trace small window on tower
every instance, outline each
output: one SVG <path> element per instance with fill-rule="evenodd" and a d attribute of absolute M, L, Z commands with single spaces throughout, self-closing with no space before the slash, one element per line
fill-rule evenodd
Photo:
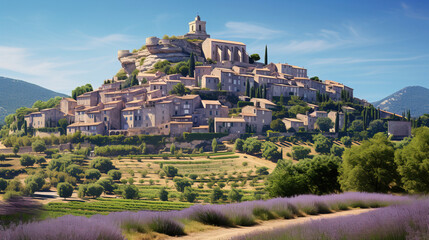
<path fill-rule="evenodd" d="M 201 31 L 201 25 L 199 25 L 199 31 Z"/>

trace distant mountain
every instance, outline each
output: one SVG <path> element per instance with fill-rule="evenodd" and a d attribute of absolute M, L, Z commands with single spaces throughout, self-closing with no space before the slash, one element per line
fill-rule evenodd
<path fill-rule="evenodd" d="M 410 86 L 402 89 L 376 102 L 372 103 L 375 107 L 387 111 L 400 115 L 409 109 L 411 112 L 412 117 L 417 117 L 429 112 L 429 89 L 419 86 Z"/>
<path fill-rule="evenodd" d="M 66 95 L 41 87 L 37 85 L 20 80 L 13 79 L 0 76 L 0 123 L 3 123 L 5 116 L 15 112 L 16 109 L 20 107 L 31 107 L 34 102 L 38 100 L 46 101 L 51 98 L 56 96 L 65 97 Z"/>

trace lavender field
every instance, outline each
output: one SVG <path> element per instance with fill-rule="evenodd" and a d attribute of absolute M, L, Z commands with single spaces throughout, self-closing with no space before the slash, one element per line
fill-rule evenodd
<path fill-rule="evenodd" d="M 413 197 L 368 193 L 345 193 L 343 194 L 318 196 L 310 195 L 305 195 L 289 198 L 278 198 L 265 201 L 252 201 L 234 204 L 216 205 L 195 205 L 179 211 L 160 212 L 150 211 L 128 212 L 117 212 L 106 215 L 95 215 L 91 217 L 73 216 L 69 215 L 57 218 L 12 225 L 0 230 L 1 239 L 65 239 L 125 239 L 125 233 L 135 232 L 140 233 L 155 232 L 172 236 L 186 235 L 184 226 L 191 220 L 204 224 L 224 227 L 247 226 L 255 225 L 258 221 L 279 218 L 287 219 L 312 215 L 322 214 L 354 208 L 375 208 L 389 206 L 355 218 L 343 218 L 320 222 L 315 221 L 311 223 L 311 232 L 308 227 L 302 227 L 295 229 L 280 229 L 271 234 L 273 239 L 288 239 L 283 235 L 294 236 L 290 239 L 317 239 L 322 232 L 328 239 L 339 239 L 345 234 L 352 234 L 357 239 L 361 236 L 370 236 L 373 231 L 381 236 L 374 239 L 385 239 L 393 234 L 402 236 L 405 232 L 410 236 L 418 236 L 427 232 L 429 204 L 429 200 L 417 200 Z M 255 233 L 239 239 L 261 239 L 263 234 L 266 240 L 266 233 Z M 3 203 L 2 208 L 10 211 L 14 208 Z M 405 221 L 401 228 L 394 228 L 401 220 Z M 426 209 L 420 213 L 419 209 Z"/>

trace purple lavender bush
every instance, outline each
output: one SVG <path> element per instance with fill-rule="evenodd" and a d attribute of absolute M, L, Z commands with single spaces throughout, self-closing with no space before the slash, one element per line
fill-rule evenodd
<path fill-rule="evenodd" d="M 274 231 L 261 231 L 234 238 L 234 240 L 285 239 L 303 240 L 306 239 L 370 239 L 429 239 L 429 199 L 419 200 L 413 203 L 401 205 L 394 205 L 357 215 L 345 216 L 335 218 L 319 220 L 314 220 L 304 224 L 297 224 L 278 229 Z"/>

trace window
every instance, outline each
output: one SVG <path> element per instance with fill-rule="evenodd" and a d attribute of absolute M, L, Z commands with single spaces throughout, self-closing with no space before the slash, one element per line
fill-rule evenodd
<path fill-rule="evenodd" d="M 189 110 L 187 109 L 185 109 L 184 112 L 185 114 L 189 114 Z"/>

